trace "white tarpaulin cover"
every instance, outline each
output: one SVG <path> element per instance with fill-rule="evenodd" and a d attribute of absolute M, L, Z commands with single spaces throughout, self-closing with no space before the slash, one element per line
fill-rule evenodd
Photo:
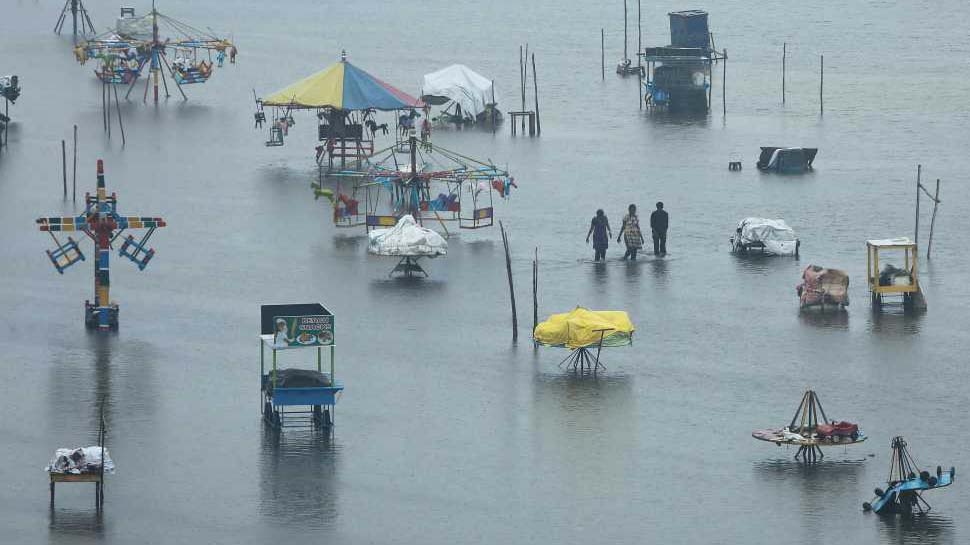
<path fill-rule="evenodd" d="M 424 76 L 422 86 L 422 96 L 428 96 L 445 97 L 459 104 L 464 114 L 474 117 L 484 112 L 487 104 L 494 102 L 499 102 L 497 93 L 493 95 L 493 86 L 490 80 L 461 64 L 455 64 Z"/>
<path fill-rule="evenodd" d="M 413 257 L 422 256 L 434 257 L 447 254 L 447 241 L 435 231 L 419 226 L 411 215 L 404 215 L 394 227 L 385 229 L 375 229 L 370 231 L 368 251 L 373 254 L 385 256 L 409 256 Z"/>
<path fill-rule="evenodd" d="M 776 255 L 795 255 L 797 244 L 797 240 L 792 229 L 781 219 L 771 219 L 750 217 L 741 220 L 738 226 L 738 235 L 741 243 L 748 244 L 756 242 L 764 243 L 765 253 Z"/>
<path fill-rule="evenodd" d="M 75 474 L 100 472 L 102 459 L 102 447 L 98 446 L 77 448 L 58 448 L 45 470 L 52 473 L 66 473 Z M 109 452 L 104 448 L 104 473 L 113 473 L 115 468 Z"/>

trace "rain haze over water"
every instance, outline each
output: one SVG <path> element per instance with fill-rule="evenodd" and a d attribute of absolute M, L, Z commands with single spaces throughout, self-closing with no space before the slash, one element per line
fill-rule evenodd
<path fill-rule="evenodd" d="M 612 73 L 622 53 L 622 2 L 351 2 L 159 1 L 160 12 L 234 38 L 240 57 L 179 99 L 143 105 L 140 86 L 121 106 L 128 146 L 103 135 L 98 80 L 73 58 L 70 36 L 51 33 L 63 0 L 5 0 L 0 6 L 0 74 L 19 74 L 24 93 L 10 111 L 14 123 L 0 158 L 0 355 L 4 367 L 0 530 L 3 543 L 262 543 L 312 539 L 335 543 L 922 543 L 966 543 L 970 491 L 959 477 L 970 464 L 970 436 L 960 430 L 967 415 L 969 262 L 966 248 L 970 127 L 966 1 L 717 3 L 643 2 L 643 45 L 668 44 L 667 11 L 706 8 L 718 48 L 727 48 L 727 116 L 722 116 L 720 64 L 715 68 L 712 114 L 692 121 L 639 111 L 636 81 Z M 415 95 L 423 74 L 459 62 L 495 80 L 504 110 L 518 109 L 518 46 L 527 42 L 537 58 L 543 136 L 533 139 L 480 131 L 438 130 L 434 143 L 508 167 L 520 188 L 494 206 L 509 233 L 519 312 L 519 342 L 513 343 L 502 241 L 497 227 L 451 237 L 448 256 L 428 262 L 429 280 L 387 280 L 391 262 L 367 254 L 364 232 L 334 229 L 329 202 L 313 199 L 315 118 L 303 112 L 282 148 L 265 148 L 266 130 L 253 130 L 253 89 L 262 96 L 333 63 L 345 48 L 352 63 Z M 75 214 L 81 205 L 62 200 L 60 144 L 79 126 L 78 192 L 93 191 L 98 157 L 124 214 L 163 216 L 169 224 L 151 239 L 157 253 L 145 272 L 115 258 L 111 296 L 121 304 L 119 333 L 104 336 L 84 331 L 82 302 L 93 296 L 90 261 L 57 275 L 43 251 L 52 243 L 34 224 L 36 217 Z M 259 419 L 259 304 L 318 301 L 336 314 L 337 375 L 345 384 L 332 436 L 289 430 L 277 437 Z M 943 180 L 931 263 L 924 260 L 929 213 L 921 227 L 921 280 L 929 308 L 923 316 L 870 312 L 865 281 L 865 239 L 912 236 L 916 164 L 923 163 L 924 180 Z M 540 248 L 540 317 L 581 306 L 628 311 L 637 327 L 633 346 L 603 351 L 606 371 L 583 377 L 557 367 L 565 352 L 531 345 L 531 259 Z M 794 450 L 752 440 L 751 429 L 785 425 L 808 388 L 816 389 L 830 418 L 858 421 L 870 440 L 858 446 L 828 449 L 825 460 L 809 468 L 792 460 Z M 890 439 L 903 434 L 923 468 L 957 466 L 955 486 L 926 494 L 932 514 L 911 520 L 881 518 L 860 510 L 889 472 Z M 643 220 L 659 199 L 670 213 L 669 257 L 625 263 L 613 238 L 606 265 L 594 265 L 584 238 L 595 209 L 603 207 L 616 230 L 629 203 L 638 203 Z M 104 398 L 110 451 L 119 469 L 107 479 L 105 514 L 96 517 L 90 485 L 59 486 L 55 511 L 49 511 L 45 464 L 56 447 L 95 443 L 99 400 Z M 801 258 L 742 259 L 730 254 L 728 237 L 743 216 L 783 217 L 801 238 Z M 806 264 L 846 269 L 852 303 L 844 316 L 800 315 L 794 289 Z M 799 176 L 764 175 L 754 168 L 759 146 L 818 147 L 815 171 Z M 114 23 L 117 4 L 87 0 L 98 29 Z M 825 114 L 818 115 L 818 55 L 825 54 Z M 789 50 L 786 105 L 781 104 L 781 50 Z M 606 28 L 606 80 L 600 78 L 599 28 Z M 631 47 L 635 47 L 636 3 L 631 4 Z M 738 160 L 745 170 L 729 173 L 726 163 Z"/>

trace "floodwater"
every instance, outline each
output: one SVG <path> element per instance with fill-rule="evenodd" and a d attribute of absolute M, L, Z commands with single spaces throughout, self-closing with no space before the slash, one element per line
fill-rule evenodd
<path fill-rule="evenodd" d="M 970 490 L 963 481 L 926 495 L 933 514 L 910 520 L 882 519 L 859 508 L 888 475 L 890 438 L 903 434 L 923 467 L 970 467 L 970 437 L 962 431 L 967 412 L 968 217 L 968 52 L 966 2 L 783 2 L 755 6 L 735 0 L 708 6 L 718 47 L 728 48 L 727 115 L 723 117 L 718 73 L 712 115 L 688 121 L 639 112 L 636 83 L 609 73 L 621 54 L 620 2 L 509 2 L 463 5 L 443 1 L 346 3 L 167 0 L 159 8 L 171 16 L 232 34 L 240 48 L 239 64 L 219 69 L 208 84 L 157 106 L 121 101 L 128 146 L 103 134 L 98 86 L 90 70 L 73 62 L 69 37 L 50 34 L 62 1 L 7 0 L 0 9 L 0 73 L 19 73 L 25 94 L 10 111 L 15 121 L 0 159 L 0 272 L 3 454 L 0 525 L 4 543 L 262 543 L 312 539 L 335 543 L 967 543 Z M 413 93 L 424 73 L 458 61 L 495 78 L 506 109 L 517 109 L 518 45 L 529 41 L 538 63 L 543 135 L 534 139 L 472 131 L 438 131 L 435 143 L 510 166 L 520 188 L 495 208 L 509 231 L 520 323 L 519 342 L 513 343 L 501 237 L 496 228 L 453 236 L 448 257 L 430 262 L 428 281 L 390 281 L 388 260 L 367 256 L 364 234 L 334 229 L 326 202 L 312 200 L 314 119 L 300 115 L 284 148 L 265 148 L 266 131 L 252 130 L 252 88 L 264 94 L 329 64 L 346 48 L 353 63 Z M 96 158 L 105 158 L 109 191 L 117 191 L 122 213 L 160 215 L 170 223 L 152 238 L 158 254 L 144 272 L 115 258 L 112 295 L 121 305 L 121 330 L 115 335 L 90 334 L 82 326 L 82 302 L 93 295 L 89 262 L 57 275 L 43 251 L 53 243 L 33 223 L 38 216 L 73 214 L 80 206 L 62 198 L 59 139 L 70 139 L 73 124 L 79 126 L 78 192 L 93 191 Z M 259 304 L 320 301 L 337 315 L 337 374 L 346 384 L 332 436 L 288 431 L 277 438 L 260 421 L 257 381 Z M 920 264 L 929 311 L 918 317 L 869 311 L 864 280 L 866 239 L 912 235 L 916 164 L 928 180 L 943 179 L 932 261 Z M 529 277 L 534 248 L 539 247 L 541 316 L 579 306 L 628 310 L 638 327 L 634 346 L 603 351 L 606 370 L 589 377 L 559 369 L 562 350 L 532 347 Z M 751 439 L 751 429 L 785 424 L 805 389 L 816 388 L 829 416 L 859 421 L 871 440 L 852 449 L 833 449 L 813 468 L 792 461 L 794 451 Z M 671 215 L 668 259 L 624 263 L 615 244 L 605 265 L 594 265 L 584 235 L 595 208 L 604 207 L 615 229 L 632 201 L 646 214 L 662 199 Z M 105 514 L 96 516 L 90 486 L 61 486 L 52 512 L 43 468 L 54 448 L 95 442 L 99 400 L 104 400 L 110 449 L 119 471 L 107 481 Z M 802 259 L 742 260 L 728 253 L 728 239 L 739 217 L 784 217 L 802 238 Z M 794 286 L 809 263 L 842 268 L 850 273 L 852 305 L 844 317 L 799 315 Z M 794 178 L 760 174 L 754 167 L 759 144 L 818 146 L 815 172 Z M 667 44 L 666 12 L 702 6 L 664 1 L 644 6 L 644 45 Z M 787 104 L 781 105 L 781 43 L 790 48 Z M 117 14 L 111 3 L 87 2 L 100 28 Z M 818 54 L 825 54 L 825 113 L 818 115 Z M 600 77 L 599 27 L 608 33 L 607 78 Z M 727 171 L 730 160 L 744 161 L 742 173 Z M 924 208 L 921 244 L 930 225 Z"/>

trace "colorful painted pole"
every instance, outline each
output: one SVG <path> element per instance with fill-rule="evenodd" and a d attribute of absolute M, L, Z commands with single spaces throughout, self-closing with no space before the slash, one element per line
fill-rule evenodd
<path fill-rule="evenodd" d="M 85 210 L 75 217 L 47 217 L 36 220 L 40 230 L 48 232 L 56 245 L 55 249 L 46 253 L 59 273 L 74 264 L 85 259 L 76 241 L 70 235 L 65 243 L 57 239 L 55 232 L 80 232 L 92 239 L 95 253 L 94 268 L 94 301 L 85 301 L 85 322 L 88 327 L 103 330 L 116 329 L 118 325 L 118 305 L 110 300 L 110 259 L 111 243 L 126 229 L 149 229 L 138 242 L 129 234 L 119 249 L 119 254 L 132 260 L 142 271 L 154 255 L 155 251 L 145 246 L 156 228 L 167 226 L 161 217 L 121 216 L 117 213 L 117 196 L 113 193 L 108 195 L 105 184 L 103 162 L 100 158 L 97 163 L 97 181 L 96 194 L 85 194 Z"/>

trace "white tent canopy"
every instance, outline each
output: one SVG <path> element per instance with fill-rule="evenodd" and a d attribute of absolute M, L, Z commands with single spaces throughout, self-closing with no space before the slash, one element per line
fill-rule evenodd
<path fill-rule="evenodd" d="M 455 64 L 424 76 L 421 91 L 422 97 L 438 97 L 452 101 L 460 105 L 463 113 L 468 116 L 474 117 L 484 112 L 487 104 L 499 102 L 498 96 L 494 91 L 492 81 L 461 64 Z"/>
<path fill-rule="evenodd" d="M 423 256 L 434 257 L 447 254 L 447 241 L 435 231 L 419 226 L 411 215 L 404 215 L 393 228 L 370 230 L 368 252 L 374 254 L 384 256 L 419 257 Z"/>

